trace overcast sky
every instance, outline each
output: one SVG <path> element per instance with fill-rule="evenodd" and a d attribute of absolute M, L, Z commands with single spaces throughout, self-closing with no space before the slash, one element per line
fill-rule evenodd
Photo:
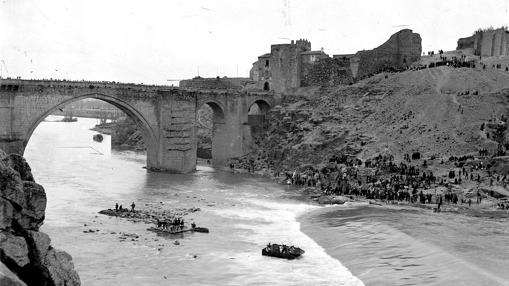
<path fill-rule="evenodd" d="M 248 76 L 252 64 L 258 56 L 270 51 L 270 44 L 287 43 L 292 39 L 306 38 L 311 41 L 313 50 L 319 50 L 322 46 L 327 54 L 353 53 L 359 50 L 376 48 L 399 30 L 408 28 L 420 34 L 423 40 L 423 51 L 443 49 L 454 50 L 458 38 L 468 36 L 479 27 L 509 25 L 509 0 L 410 1 L 406 0 L 383 1 L 354 0 L 350 1 L 316 0 L 309 1 L 297 0 L 173 1 L 134 1 L 118 0 L 56 1 L 0 0 L 0 75 L 4 77 L 41 78 L 57 78 L 120 81 L 126 82 L 168 84 L 170 79 L 192 78 L 199 73 L 203 77 L 228 76 Z"/>

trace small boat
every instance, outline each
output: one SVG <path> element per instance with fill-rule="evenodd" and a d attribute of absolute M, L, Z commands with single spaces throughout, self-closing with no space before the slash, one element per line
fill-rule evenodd
<path fill-rule="evenodd" d="M 305 251 L 300 248 L 294 246 L 290 246 L 275 244 L 271 244 L 269 243 L 266 247 L 262 249 L 262 255 L 265 256 L 269 256 L 288 259 L 290 260 L 293 259 L 300 257 L 301 255 L 305 253 Z"/>
<path fill-rule="evenodd" d="M 103 135 L 101 134 L 97 134 L 93 135 L 93 140 L 97 142 L 102 142 L 103 140 Z"/>

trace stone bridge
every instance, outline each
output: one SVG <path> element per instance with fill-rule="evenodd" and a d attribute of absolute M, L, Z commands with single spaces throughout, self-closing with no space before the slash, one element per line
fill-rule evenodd
<path fill-rule="evenodd" d="M 22 154 L 33 132 L 40 122 L 57 109 L 63 108 L 69 103 L 87 98 L 92 98 L 105 101 L 120 109 L 136 122 L 142 132 L 147 148 L 147 166 L 148 170 L 185 173 L 195 170 L 197 154 L 196 119 L 198 110 L 207 103 L 213 111 L 212 154 L 214 164 L 224 164 L 230 158 L 242 156 L 248 152 L 251 139 L 251 126 L 248 122 L 248 113 L 252 105 L 257 105 L 264 114 L 275 104 L 276 98 L 275 93 L 251 93 L 234 90 L 218 90 L 210 91 L 185 89 L 166 86 L 127 84 L 111 82 L 86 82 L 42 80 L 0 79 L 0 148 L 10 153 Z"/>

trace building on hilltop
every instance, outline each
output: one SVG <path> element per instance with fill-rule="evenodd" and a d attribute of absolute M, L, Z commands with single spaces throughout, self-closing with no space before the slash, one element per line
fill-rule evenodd
<path fill-rule="evenodd" d="M 472 54 L 485 57 L 494 56 L 509 55 L 509 31 L 503 27 L 498 29 L 490 29 L 480 30 L 476 31 L 474 35 L 469 37 L 464 38 L 460 38 L 457 43 L 458 43 L 456 50 L 471 50 Z"/>
<path fill-rule="evenodd" d="M 302 63 L 302 53 L 311 51 L 311 43 L 307 40 L 302 39 L 295 41 L 292 40 L 290 44 L 281 44 L 271 45 L 271 52 L 258 57 L 258 61 L 255 62 L 250 72 L 252 79 L 258 82 L 258 88 L 265 90 L 273 90 L 277 92 L 282 92 L 289 89 L 300 87 Z"/>
<path fill-rule="evenodd" d="M 331 57 L 322 51 L 312 51 L 310 42 L 306 40 L 293 41 L 289 44 L 271 45 L 271 52 L 258 57 L 250 72 L 251 79 L 255 82 L 258 89 L 271 90 L 278 92 L 284 92 L 296 88 L 308 86 L 333 86 L 341 84 L 351 84 L 357 79 L 365 77 L 384 70 L 399 70 L 407 68 L 413 63 L 420 60 L 422 49 L 420 35 L 407 28 L 392 35 L 388 41 L 373 50 L 360 51 L 355 54 L 335 55 Z"/>

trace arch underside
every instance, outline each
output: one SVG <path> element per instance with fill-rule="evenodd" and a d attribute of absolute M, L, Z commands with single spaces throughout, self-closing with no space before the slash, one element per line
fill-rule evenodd
<path fill-rule="evenodd" d="M 265 115 L 271 109 L 271 105 L 267 100 L 258 98 L 258 99 L 253 100 L 249 105 L 248 112 L 250 111 L 252 107 L 256 105 L 260 111 L 260 115 L 261 114 Z"/>
<path fill-rule="evenodd" d="M 213 123 L 216 124 L 224 124 L 225 120 L 225 116 L 223 107 L 218 103 L 214 101 L 207 101 L 201 106 L 206 105 L 212 109 L 213 113 Z"/>
<path fill-rule="evenodd" d="M 48 108 L 48 110 L 41 115 L 39 115 L 35 121 L 31 123 L 29 128 L 24 136 L 24 146 L 26 147 L 30 138 L 37 127 L 46 117 L 50 115 L 59 108 L 62 108 L 74 102 L 85 99 L 89 99 L 89 98 L 101 100 L 110 104 L 121 110 L 135 122 L 142 132 L 143 138 L 147 147 L 155 141 L 156 136 L 152 128 L 144 116 L 135 108 L 128 103 L 119 98 L 108 95 L 95 93 L 91 93 L 75 97 L 67 98 L 61 102 L 53 106 Z"/>
<path fill-rule="evenodd" d="M 211 109 L 212 113 L 212 117 L 211 142 L 211 152 L 212 162 L 215 164 L 222 164 L 225 160 L 224 156 L 225 150 L 224 151 L 225 143 L 225 137 L 226 137 L 224 133 L 225 129 L 225 113 L 222 105 L 216 101 L 210 100 L 206 100 L 199 106 L 199 110 L 200 109 L 206 106 Z M 198 139 L 197 143 L 198 145 Z"/>

